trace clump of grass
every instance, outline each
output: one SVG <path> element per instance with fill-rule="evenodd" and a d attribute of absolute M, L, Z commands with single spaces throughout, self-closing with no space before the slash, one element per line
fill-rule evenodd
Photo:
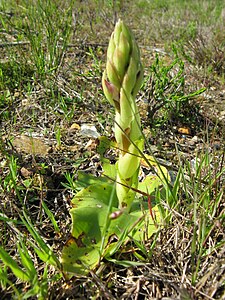
<path fill-rule="evenodd" d="M 28 6 L 26 2 L 22 2 L 19 8 L 19 12 L 22 17 L 21 19 L 15 17 L 13 13 L 11 18 L 2 19 L 2 23 L 6 32 L 11 35 L 13 34 L 17 41 L 25 40 L 25 44 L 28 44 L 30 51 L 28 55 L 30 62 L 34 67 L 38 76 L 45 76 L 51 74 L 56 74 L 63 62 L 65 52 L 72 30 L 72 2 L 69 6 L 57 4 L 50 0 L 44 2 L 40 1 L 31 1 Z M 11 33 L 11 28 L 16 28 L 16 32 Z"/>
<path fill-rule="evenodd" d="M 62 7 L 58 6 L 52 1 L 48 1 L 44 3 L 38 0 L 37 3 L 33 3 L 26 8 L 28 13 L 26 19 L 23 32 L 25 38 L 29 40 L 32 54 L 31 58 L 36 68 L 39 75 L 45 75 L 53 72 L 56 73 L 58 69 L 62 64 L 68 42 L 72 28 L 72 24 L 71 7 L 65 8 L 62 16 Z"/>
<path fill-rule="evenodd" d="M 148 119 L 150 126 L 159 126 L 166 123 L 169 119 L 174 118 L 179 118 L 182 112 L 182 108 L 189 103 L 189 100 L 204 92 L 205 88 L 186 94 L 185 89 L 185 78 L 184 63 L 181 58 L 176 57 L 170 64 L 166 64 L 157 55 L 155 60 L 149 69 L 149 77 L 147 78 L 146 85 L 147 96 L 148 106 Z"/>
<path fill-rule="evenodd" d="M 201 33 L 197 34 L 196 38 L 192 41 L 188 41 L 181 46 L 182 53 L 186 59 L 194 65 L 202 67 L 208 73 L 215 73 L 221 76 L 224 74 L 225 68 L 225 52 L 224 50 L 225 46 L 224 39 L 220 32 L 215 32 L 206 37 Z"/>
<path fill-rule="evenodd" d="M 21 63 L 19 62 L 15 59 L 11 57 L 11 60 L 9 61 L 4 62 L 0 62 L 0 88 L 1 90 L 5 89 L 9 89 L 10 91 L 19 90 L 21 89 L 21 87 L 25 86 L 30 82 L 32 77 L 34 73 L 34 71 L 29 64 L 25 63 Z"/>

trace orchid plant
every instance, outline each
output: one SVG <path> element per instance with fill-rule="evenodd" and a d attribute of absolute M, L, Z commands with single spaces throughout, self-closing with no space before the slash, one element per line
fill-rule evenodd
<path fill-rule="evenodd" d="M 163 180 L 169 176 L 166 169 L 158 165 L 154 158 L 149 159 L 143 154 L 144 138 L 141 129 L 140 117 L 135 98 L 141 86 L 143 77 L 143 69 L 140 58 L 140 51 L 132 33 L 122 20 L 118 20 L 108 45 L 106 69 L 103 74 L 102 81 L 103 90 L 107 99 L 115 107 L 115 122 L 114 129 L 117 146 L 120 154 L 116 164 L 112 165 L 102 154 L 110 146 L 110 142 L 99 152 L 103 162 L 104 176 L 98 177 L 80 172 L 77 179 L 77 188 L 81 189 L 72 200 L 73 207 L 70 211 L 72 219 L 72 227 L 71 236 L 63 248 L 62 257 L 63 271 L 68 274 L 86 275 L 91 270 L 95 269 L 103 257 L 110 260 L 113 254 L 118 251 L 122 244 L 130 238 L 141 240 L 153 234 L 157 229 L 156 223 L 159 219 L 159 212 L 156 206 L 151 208 L 150 194 L 161 185 Z M 144 160 L 149 165 L 156 168 L 159 173 L 148 176 L 143 182 L 138 182 L 141 161 Z M 148 197 L 148 201 L 140 204 L 139 195 Z M 100 146 L 106 142 L 103 136 L 100 140 Z M 111 239 L 112 235 L 114 239 L 112 243 Z"/>

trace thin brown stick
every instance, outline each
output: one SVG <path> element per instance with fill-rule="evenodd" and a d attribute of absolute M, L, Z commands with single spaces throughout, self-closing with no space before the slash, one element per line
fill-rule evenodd
<path fill-rule="evenodd" d="M 20 41 L 18 42 L 10 42 L 0 43 L 0 48 L 9 47 L 19 46 L 23 45 L 21 46 L 25 45 L 29 45 L 31 43 L 28 41 L 23 41 L 25 42 Z"/>

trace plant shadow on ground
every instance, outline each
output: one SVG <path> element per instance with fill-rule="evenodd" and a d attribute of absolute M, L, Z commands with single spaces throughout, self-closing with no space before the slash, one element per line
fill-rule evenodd
<path fill-rule="evenodd" d="M 224 241 L 225 224 L 224 175 L 224 118 L 222 113 L 225 109 L 222 105 L 217 109 L 224 100 L 224 60 L 222 42 L 219 33 L 224 20 L 224 6 L 220 0 L 215 7 L 212 1 L 204 1 L 201 10 L 193 0 L 189 7 L 180 0 L 175 9 L 172 1 L 139 1 L 135 4 L 118 1 L 109 2 L 101 7 L 100 2 L 92 1 L 55 6 L 51 0 L 49 7 L 39 6 L 39 11 L 27 10 L 26 1 L 4 1 L 1 5 L 0 32 L 2 56 L 0 63 L 0 120 L 1 124 L 0 159 L 0 227 L 1 245 L 22 269 L 26 269 L 21 258 L 21 251 L 26 256 L 27 250 L 37 272 L 33 270 L 32 263 L 28 263 L 33 280 L 24 281 L 0 260 L 0 299 L 14 298 L 23 299 L 25 293 L 31 299 L 111 299 L 148 299 L 165 297 L 187 299 L 222 299 L 225 295 Z M 154 235 L 142 243 L 132 240 L 113 256 L 114 262 L 103 260 L 96 270 L 87 277 L 64 279 L 56 258 L 41 256 L 37 249 L 48 252 L 35 235 L 35 231 L 59 259 L 63 247 L 70 235 L 71 220 L 69 213 L 72 198 L 76 192 L 77 171 L 82 170 L 98 177 L 101 173 L 101 164 L 97 149 L 97 140 L 81 131 L 81 124 L 94 124 L 100 135 L 112 136 L 112 109 L 105 100 L 101 88 L 101 75 L 104 65 L 108 40 L 118 16 L 122 17 L 132 28 L 140 46 L 145 66 L 145 81 L 138 100 L 145 134 L 148 145 L 145 150 L 160 160 L 172 174 L 179 174 L 179 184 L 173 195 L 176 199 L 169 211 L 169 222 Z M 149 98 L 150 78 L 149 68 L 156 59 L 156 52 L 165 66 L 169 66 L 174 59 L 174 42 L 177 48 L 177 54 L 184 63 L 185 86 L 183 91 L 186 95 L 204 87 L 208 88 L 205 92 L 182 103 L 177 112 L 172 107 L 151 116 L 147 113 L 152 102 L 162 100 Z M 41 13 L 42 24 L 46 13 L 53 16 L 56 9 L 68 18 L 64 21 L 68 29 L 62 44 L 63 23 L 55 24 L 55 38 L 52 45 L 46 41 L 49 27 L 38 29 L 33 19 L 29 19 L 30 14 Z M 171 194 L 155 195 L 161 198 L 162 208 L 166 209 L 171 200 Z M 206 45 L 204 36 L 210 32 L 210 38 L 215 44 Z M 33 236 L 26 225 L 30 219 L 34 227 Z M 112 151 L 106 154 L 112 162 L 116 154 Z M 37 37 L 31 34 L 43 29 Z M 33 7 L 41 1 L 32 1 Z M 202 56 L 207 50 L 207 55 L 203 61 Z M 221 22 L 216 24 L 216 14 Z M 196 21 L 201 18 L 201 27 Z M 29 43 L 19 46 L 19 42 Z M 172 78 L 179 68 L 175 68 Z M 215 104 L 207 106 L 208 101 Z M 48 59 L 43 66 L 43 59 Z M 137 262 L 143 265 L 134 266 Z"/>

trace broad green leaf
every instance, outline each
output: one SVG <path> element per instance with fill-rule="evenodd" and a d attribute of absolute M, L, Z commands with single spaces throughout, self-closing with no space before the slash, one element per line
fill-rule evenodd
<path fill-rule="evenodd" d="M 113 186 L 106 184 L 96 184 L 80 191 L 72 201 L 72 203 L 75 208 L 71 209 L 70 213 L 72 218 L 72 237 L 69 239 L 64 247 L 62 255 L 62 262 L 64 271 L 83 275 L 87 274 L 89 270 L 95 267 L 98 263 L 100 259 L 100 252 L 102 237 L 102 232 L 107 221 L 106 218 L 108 214 L 108 205 L 111 195 Z M 115 204 L 117 200 L 115 197 L 112 202 Z"/>
<path fill-rule="evenodd" d="M 147 175 L 143 182 L 139 182 L 138 187 L 139 190 L 150 195 L 152 193 L 160 186 L 162 185 L 162 181 L 158 176 L 154 175 Z"/>
<path fill-rule="evenodd" d="M 113 191 L 113 184 L 107 183 L 108 179 L 105 179 L 103 183 L 101 181 L 97 180 L 91 185 L 77 193 L 75 197 L 72 199 L 72 203 L 73 207 L 77 207 L 79 204 L 79 207 L 85 207 L 92 206 L 92 203 L 93 199 L 97 201 L 100 205 L 103 203 L 108 205 L 109 204 L 109 200 Z M 112 206 L 117 207 L 118 205 L 118 201 L 116 195 L 115 195 L 113 199 L 113 201 Z M 85 202 L 84 200 L 85 197 Z"/>
<path fill-rule="evenodd" d="M 109 180 L 103 177 L 97 177 L 91 174 L 88 174 L 83 171 L 78 171 L 77 174 L 77 187 L 81 187 L 85 188 L 93 184 L 96 184 L 100 182 L 106 182 Z"/>
<path fill-rule="evenodd" d="M 138 240 L 139 241 L 143 241 L 151 237 L 153 233 L 157 232 L 157 228 L 156 224 L 160 224 L 161 220 L 160 218 L 160 214 L 157 206 L 152 207 L 152 212 L 154 216 L 155 220 L 155 224 L 151 216 L 149 211 L 148 204 L 144 202 L 143 208 L 138 208 L 140 209 L 131 212 L 128 216 L 131 215 L 135 217 L 136 221 L 140 220 L 134 227 L 132 231 L 129 235 L 130 236 L 134 239 Z M 135 201 L 134 204 L 135 206 Z"/>
<path fill-rule="evenodd" d="M 166 167 L 162 166 L 154 157 L 146 154 L 145 157 L 146 158 L 142 160 L 142 165 L 146 166 L 147 167 L 151 167 L 156 170 L 157 176 L 160 180 L 161 178 L 161 185 L 164 181 L 166 183 L 170 181 L 170 176 L 168 171 Z"/>
<path fill-rule="evenodd" d="M 150 220 L 147 202 L 143 204 L 145 212 L 141 210 L 140 202 L 137 200 L 132 207 L 132 213 L 123 212 L 122 215 L 115 219 L 109 219 L 109 202 L 112 198 L 110 211 L 117 211 L 118 201 L 115 192 L 113 195 L 113 185 L 105 183 L 98 183 L 82 190 L 76 195 L 72 201 L 73 207 L 70 212 L 72 219 L 72 228 L 71 237 L 64 246 L 62 254 L 62 263 L 64 272 L 80 275 L 86 275 L 89 271 L 97 266 L 101 258 L 105 256 L 108 258 L 128 239 L 128 235 L 135 239 L 144 239 L 146 234 L 149 236 L 157 230 L 152 220 Z M 118 241 L 114 243 L 110 243 L 112 239 Z M 143 214 L 146 215 L 143 219 Z M 103 249 L 102 254 L 100 249 Z"/>

